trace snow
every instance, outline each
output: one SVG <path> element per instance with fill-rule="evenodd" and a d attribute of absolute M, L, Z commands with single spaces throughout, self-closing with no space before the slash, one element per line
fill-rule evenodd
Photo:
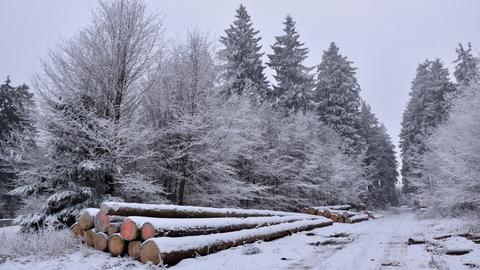
<path fill-rule="evenodd" d="M 471 269 L 468 265 L 480 265 L 480 245 L 475 245 L 461 237 L 455 236 L 464 232 L 464 221 L 457 219 L 418 219 L 415 212 L 408 209 L 399 209 L 395 212 L 385 212 L 383 219 L 371 219 L 365 222 L 350 224 L 336 223 L 330 226 L 296 234 L 272 241 L 266 242 L 261 241 L 226 250 L 206 256 L 184 260 L 168 269 L 175 270 L 208 269 L 247 270 L 258 269 L 264 270 L 311 269 L 323 270 L 348 269 L 372 270 L 376 269 L 414 270 L 429 269 Z M 109 254 L 96 251 L 81 245 L 76 252 L 49 259 L 27 258 L 10 259 L 2 263 L 0 254 L 0 270 L 29 270 L 88 269 L 92 270 L 153 269 L 152 265 L 145 265 L 127 258 L 113 258 Z M 445 248 L 472 248 L 469 254 L 458 256 L 445 255 Z M 408 238 L 426 239 L 426 244 L 407 245 Z M 455 235 L 438 241 L 433 239 L 447 235 Z M 0 232 L 7 230 L 12 228 L 1 228 Z"/>
<path fill-rule="evenodd" d="M 159 230 L 178 230 L 182 229 L 205 228 L 228 227 L 228 226 L 244 224 L 267 224 L 289 222 L 301 220 L 309 218 L 312 219 L 318 219 L 314 216 L 281 216 L 234 218 L 197 218 L 193 219 L 181 218 L 155 218 L 135 216 L 127 217 L 136 224 L 138 228 L 142 227 L 147 222 L 149 223 Z"/>

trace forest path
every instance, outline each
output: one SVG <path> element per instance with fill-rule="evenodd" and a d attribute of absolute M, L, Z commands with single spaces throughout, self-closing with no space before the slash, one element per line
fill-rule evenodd
<path fill-rule="evenodd" d="M 423 239 L 427 230 L 426 225 L 418 222 L 412 209 L 404 208 L 397 208 L 394 212 L 389 214 L 383 218 L 355 224 L 351 225 L 341 224 L 335 224 L 338 233 L 347 234 L 354 239 L 351 243 L 346 245 L 333 254 L 328 254 L 320 260 L 318 269 L 429 269 L 430 256 L 424 246 L 410 245 L 407 244 L 409 238 L 416 238 Z"/>

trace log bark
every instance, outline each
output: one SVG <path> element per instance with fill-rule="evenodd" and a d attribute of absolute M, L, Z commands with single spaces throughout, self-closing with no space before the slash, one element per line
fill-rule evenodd
<path fill-rule="evenodd" d="M 111 224 L 107 227 L 107 234 L 110 235 L 117 233 L 120 233 L 120 230 L 121 222 L 117 222 L 113 223 L 109 223 Z"/>
<path fill-rule="evenodd" d="M 94 242 L 94 248 L 97 250 L 102 251 L 106 251 L 108 247 L 108 235 L 103 232 L 97 232 L 95 233 Z"/>
<path fill-rule="evenodd" d="M 128 253 L 129 257 L 133 258 L 134 259 L 138 259 L 140 256 L 140 249 L 142 242 L 140 241 L 131 241 L 128 245 Z"/>
<path fill-rule="evenodd" d="M 254 229 L 250 229 L 226 233 L 175 238 L 166 237 L 152 238 L 144 242 L 141 247 L 140 256 L 140 260 L 145 263 L 150 262 L 154 264 L 173 265 L 186 258 L 190 258 L 199 255 L 203 256 L 215 252 L 260 240 L 265 240 L 265 241 L 277 239 L 301 231 L 305 231 L 330 225 L 333 223 L 325 218 L 319 218 L 311 220 L 303 220 L 290 223 L 285 223 Z"/>
<path fill-rule="evenodd" d="M 323 210 L 323 216 L 329 218 L 331 218 L 332 215 L 330 211 L 328 210 Z"/>
<path fill-rule="evenodd" d="M 127 251 L 127 244 L 118 232 L 109 236 L 108 237 L 108 250 L 112 255 L 113 256 L 119 256 L 123 254 Z"/>
<path fill-rule="evenodd" d="M 84 232 L 80 227 L 80 226 L 77 221 L 76 223 L 73 224 L 70 228 L 71 233 L 76 237 L 78 237 L 82 238 L 84 233 Z"/>
<path fill-rule="evenodd" d="M 94 228 L 95 225 L 94 222 L 95 217 L 99 210 L 100 209 L 94 208 L 87 208 L 82 211 L 78 220 L 78 223 L 81 229 L 84 231 Z"/>
<path fill-rule="evenodd" d="M 95 229 L 99 232 L 107 232 L 108 226 L 112 223 L 122 222 L 122 221 L 126 218 L 122 216 L 108 215 L 103 211 L 101 210 L 99 211 L 98 211 L 95 217 Z"/>
<path fill-rule="evenodd" d="M 85 243 L 89 246 L 93 247 L 94 246 L 95 238 L 95 233 L 96 233 L 95 229 L 90 229 L 85 231 L 84 230 L 84 235 Z"/>
<path fill-rule="evenodd" d="M 165 218 L 203 218 L 226 217 L 250 217 L 273 216 L 305 215 L 300 213 L 292 213 L 288 212 L 264 210 L 242 209 L 221 208 L 199 207 L 188 206 L 170 205 L 140 204 L 134 203 L 107 202 L 102 203 L 100 208 L 103 213 L 107 215 L 126 216 L 139 216 Z"/>
<path fill-rule="evenodd" d="M 255 228 L 283 223 L 309 219 L 308 217 L 290 216 L 292 217 L 259 217 L 237 218 L 201 218 L 192 220 L 184 219 L 169 219 L 155 218 L 133 217 L 127 218 L 136 225 L 125 226 L 125 228 L 132 226 L 132 234 L 140 228 L 140 238 L 143 240 L 147 240 L 154 237 L 163 237 L 161 236 L 176 237 L 202 235 L 235 231 Z"/>

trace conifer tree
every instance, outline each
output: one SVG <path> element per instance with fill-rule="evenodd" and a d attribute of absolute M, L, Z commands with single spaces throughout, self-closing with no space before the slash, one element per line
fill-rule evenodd
<path fill-rule="evenodd" d="M 395 186 L 398 176 L 394 146 L 384 126 L 380 123 L 371 109 L 364 101 L 362 104 L 360 118 L 362 136 L 365 140 L 366 146 L 363 162 L 366 177 L 369 181 L 368 190 L 368 197 L 367 204 L 377 207 L 384 207 L 388 205 L 394 205 L 398 204 L 397 194 L 395 192 Z"/>
<path fill-rule="evenodd" d="M 29 90 L 29 87 L 24 84 L 17 87 L 13 87 L 8 77 L 4 84 L 0 85 L 0 178 L 0 216 L 10 217 L 14 216 L 14 212 L 18 209 L 20 199 L 7 193 L 11 190 L 12 180 L 16 177 L 15 168 L 21 166 L 16 161 L 16 155 L 20 155 L 21 147 L 34 147 L 34 143 L 33 138 L 35 131 L 32 115 L 32 110 L 34 106 L 33 95 Z M 32 149 L 27 150 L 32 152 Z"/>
<path fill-rule="evenodd" d="M 272 47 L 273 53 L 268 55 L 270 61 L 268 64 L 275 72 L 274 76 L 278 84 L 274 86 L 274 91 L 273 95 L 275 103 L 283 107 L 288 111 L 298 112 L 299 111 L 305 112 L 310 106 L 312 96 L 313 78 L 309 73 L 311 69 L 303 64 L 304 60 L 307 58 L 308 50 L 299 40 L 299 35 L 295 28 L 295 22 L 289 14 L 285 19 L 283 31 L 285 35 L 277 36 L 276 41 Z"/>
<path fill-rule="evenodd" d="M 221 37 L 220 42 L 225 46 L 219 53 L 220 58 L 225 61 L 225 70 L 223 74 L 223 78 L 227 84 L 224 91 L 227 96 L 234 94 L 243 94 L 246 89 L 252 92 L 246 94 L 255 95 L 262 101 L 268 98 L 269 91 L 266 77 L 264 74 L 264 68 L 261 58 L 264 54 L 260 52 L 261 48 L 259 44 L 261 37 L 258 37 L 259 31 L 254 29 L 252 25 L 251 19 L 244 5 L 241 5 L 236 11 L 236 19 L 225 32 L 226 36 Z"/>
<path fill-rule="evenodd" d="M 457 55 L 457 59 L 452 63 L 456 63 L 454 74 L 457 82 L 460 86 L 467 86 L 472 83 L 476 83 L 480 82 L 479 59 L 473 56 L 472 51 L 471 53 L 472 48 L 471 43 L 468 43 L 468 47 L 466 50 L 460 42 L 459 46 L 456 50 Z"/>
<path fill-rule="evenodd" d="M 333 41 L 324 53 L 322 57 L 322 61 L 318 67 L 318 79 L 315 90 L 315 101 L 320 119 L 326 124 L 331 127 L 346 141 L 347 151 L 352 154 L 359 154 L 365 146 L 362 138 L 359 133 L 360 87 L 355 76 L 355 72 L 356 68 L 352 67 L 352 62 L 339 53 L 339 49 Z"/>
<path fill-rule="evenodd" d="M 426 150 L 425 142 L 437 127 L 447 119 L 451 103 L 451 98 L 455 93 L 455 87 L 449 80 L 448 70 L 443 65 L 439 59 L 432 61 L 427 60 L 418 66 L 416 77 L 412 83 L 412 90 L 410 94 L 410 99 L 408 103 L 402 119 L 402 129 L 400 135 L 400 145 L 402 156 L 402 171 L 403 191 L 406 193 L 415 193 L 419 188 L 415 179 L 421 178 L 421 159 Z"/>

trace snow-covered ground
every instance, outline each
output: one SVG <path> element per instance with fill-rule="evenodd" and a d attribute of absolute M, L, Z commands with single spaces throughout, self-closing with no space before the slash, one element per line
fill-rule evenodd
<path fill-rule="evenodd" d="M 414 212 L 409 209 L 401 208 L 385 214 L 385 218 L 354 224 L 335 224 L 331 226 L 297 234 L 270 242 L 260 242 L 239 247 L 202 257 L 184 260 L 170 269 L 174 270 L 187 269 L 289 269 L 388 269 L 471 269 L 480 267 L 480 246 L 465 238 L 456 236 L 440 239 L 435 238 L 447 235 L 462 233 L 462 221 L 454 219 L 417 219 Z M 55 258 L 43 259 L 28 257 L 12 259 L 5 258 L 3 263 L 0 254 L 0 269 L 90 269 L 154 269 L 158 267 L 148 265 L 144 265 L 126 258 L 113 258 L 106 254 L 81 246 L 76 251 Z M 469 254 L 459 256 L 445 255 L 446 251 L 459 248 L 472 250 Z M 425 244 L 416 244 L 408 245 L 409 238 L 418 241 L 425 241 Z"/>

